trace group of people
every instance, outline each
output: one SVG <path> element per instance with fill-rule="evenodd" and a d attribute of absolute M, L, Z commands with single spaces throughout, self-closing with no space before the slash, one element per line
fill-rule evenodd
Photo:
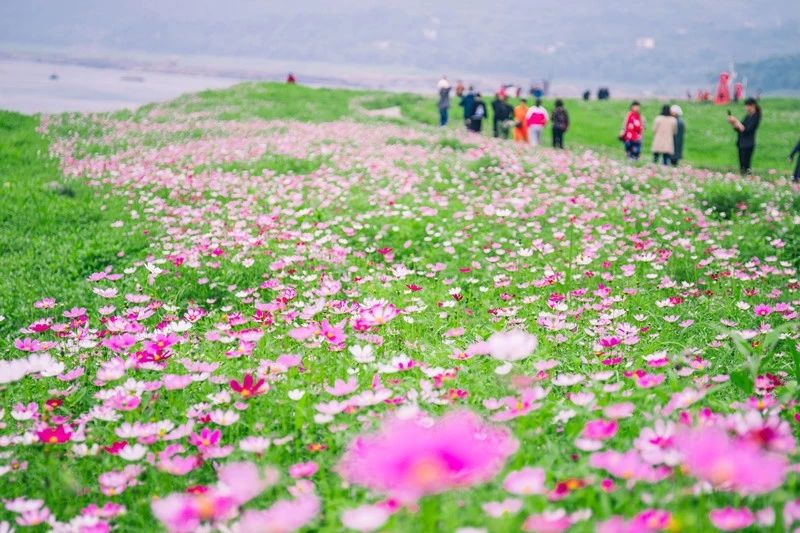
<path fill-rule="evenodd" d="M 653 139 L 651 148 L 654 163 L 661 161 L 663 165 L 677 165 L 682 158 L 685 132 L 685 124 L 682 118 L 683 113 L 681 107 L 677 105 L 663 105 L 660 115 L 656 117 L 653 127 Z M 645 128 L 645 121 L 641 114 L 639 101 L 633 101 L 623 123 L 619 138 L 623 143 L 627 157 L 632 160 L 636 160 L 640 157 Z"/>
<path fill-rule="evenodd" d="M 492 105 L 493 136 L 499 138 L 508 138 L 511 133 L 515 142 L 526 143 L 535 146 L 540 144 L 547 125 L 551 125 L 553 148 L 564 148 L 564 137 L 570 125 L 569 116 L 562 100 L 557 98 L 551 114 L 543 105 L 541 99 L 536 98 L 533 105 L 529 107 L 523 97 L 515 107 L 509 103 L 506 87 L 502 87 L 495 95 Z M 683 158 L 684 142 L 686 127 L 680 105 L 664 105 L 653 123 L 651 151 L 654 163 L 677 166 Z M 756 144 L 756 133 L 760 124 L 762 111 L 756 98 L 750 97 L 744 100 L 746 115 L 740 120 L 728 113 L 728 122 L 737 135 L 737 144 L 740 172 L 747 175 L 752 169 L 752 159 Z M 638 101 L 632 101 L 618 137 L 623 143 L 627 157 L 632 160 L 640 159 L 645 129 L 645 121 Z M 487 107 L 480 93 L 475 91 L 473 86 L 466 87 L 459 81 L 454 89 L 463 110 L 464 124 L 469 131 L 481 133 L 484 121 L 488 118 Z M 452 88 L 445 75 L 438 81 L 440 125 L 447 126 L 449 119 L 450 95 Z M 800 182 L 800 156 L 798 158 L 793 177 L 794 181 Z M 800 153 L 800 141 L 788 157 L 791 162 Z"/>
<path fill-rule="evenodd" d="M 660 161 L 665 165 L 677 165 L 682 158 L 685 132 L 685 126 L 680 105 L 664 105 L 660 114 L 655 120 L 653 126 L 653 139 L 651 147 L 654 164 Z M 756 144 L 756 135 L 761 119 L 761 108 L 756 99 L 751 97 L 745 100 L 745 117 L 740 120 L 728 113 L 728 122 L 737 135 L 736 147 L 737 145 L 740 171 L 743 175 L 752 172 L 752 158 Z M 641 115 L 639 101 L 633 101 L 627 114 L 619 138 L 623 142 L 628 158 L 634 160 L 639 159 L 645 127 L 645 120 Z M 796 168 L 795 175 L 799 174 Z"/>
<path fill-rule="evenodd" d="M 528 143 L 535 146 L 542 142 L 543 133 L 548 123 L 552 123 L 552 139 L 554 148 L 564 148 L 564 136 L 569 126 L 569 117 L 562 100 L 556 100 L 552 115 L 543 106 L 540 98 L 536 98 L 533 106 L 528 107 L 526 98 L 522 98 L 516 108 L 509 103 L 505 85 L 496 94 L 492 104 L 492 114 L 493 136 L 499 138 L 508 138 L 512 130 L 515 142 Z M 473 85 L 466 88 L 459 81 L 455 89 L 456 96 L 459 97 L 459 106 L 463 108 L 464 125 L 469 131 L 481 133 L 484 120 L 488 118 L 487 108 L 480 92 L 475 92 Z M 437 85 L 439 94 L 438 107 L 440 118 L 440 126 L 446 126 L 449 121 L 449 110 L 451 106 L 450 95 L 452 87 L 446 76 L 442 76 Z"/>

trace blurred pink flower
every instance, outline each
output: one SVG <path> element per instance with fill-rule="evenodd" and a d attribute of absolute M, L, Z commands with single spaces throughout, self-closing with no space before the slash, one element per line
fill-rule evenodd
<path fill-rule="evenodd" d="M 497 332 L 491 335 L 486 341 L 489 355 L 494 358 L 502 361 L 511 362 L 527 358 L 535 351 L 538 345 L 537 337 L 517 329 L 506 332 Z"/>
<path fill-rule="evenodd" d="M 292 500 L 281 500 L 273 504 L 268 510 L 248 510 L 243 513 L 238 525 L 238 533 L 290 533 L 304 527 L 320 512 L 320 500 L 315 494 L 307 494 Z"/>
<path fill-rule="evenodd" d="M 422 496 L 482 483 L 492 479 L 503 466 L 507 458 L 516 451 L 518 444 L 506 429 L 488 426 L 476 415 L 468 411 L 455 411 L 444 416 L 427 427 L 416 421 L 395 418 L 385 422 L 380 431 L 355 438 L 348 447 L 337 468 L 341 476 L 351 483 L 362 485 L 405 501 L 414 501 Z"/>
<path fill-rule="evenodd" d="M 714 427 L 704 427 L 682 432 L 675 436 L 676 447 L 683 457 L 683 463 L 688 473 L 712 484 L 719 489 L 736 491 L 742 494 L 762 494 L 771 491 L 783 485 L 788 469 L 788 462 L 784 456 L 774 453 L 763 451 L 749 440 L 732 438 L 722 429 Z"/>
<path fill-rule="evenodd" d="M 519 470 L 513 471 L 506 475 L 503 484 L 503 488 L 511 494 L 521 495 L 544 494 L 546 491 L 544 484 L 545 480 L 545 473 L 543 469 L 539 468 L 525 467 Z"/>
<path fill-rule="evenodd" d="M 727 508 L 716 509 L 709 512 L 709 518 L 713 525 L 717 528 L 724 531 L 734 531 L 748 527 L 755 522 L 755 517 L 751 510 L 747 508 L 739 508 L 725 507 Z"/>

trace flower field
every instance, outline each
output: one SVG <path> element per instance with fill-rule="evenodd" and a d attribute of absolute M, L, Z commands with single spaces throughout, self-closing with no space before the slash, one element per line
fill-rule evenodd
<path fill-rule="evenodd" d="M 222 92 L 204 107 L 191 98 L 126 114 L 43 116 L 39 128 L 66 181 L 91 187 L 96 203 L 113 210 L 102 234 L 144 244 L 81 276 L 82 292 L 41 285 L 24 309 L 1 308 L 6 321 L 32 317 L 0 345 L 0 531 L 227 531 L 244 533 L 306 531 L 605 532 L 792 531 L 800 527 L 800 465 L 796 440 L 800 428 L 798 310 L 800 306 L 800 198 L 783 180 L 751 180 L 687 168 L 631 167 L 587 153 L 559 152 L 409 124 L 340 119 L 319 123 L 248 115 L 245 99 L 233 114 Z"/>

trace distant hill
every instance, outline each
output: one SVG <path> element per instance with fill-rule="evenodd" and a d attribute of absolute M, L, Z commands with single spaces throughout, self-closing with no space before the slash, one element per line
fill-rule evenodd
<path fill-rule="evenodd" d="M 759 61 L 739 64 L 736 67 L 740 77 L 746 77 L 750 88 L 755 90 L 760 89 L 766 92 L 778 92 L 785 91 L 800 92 L 800 54 L 778 56 Z"/>

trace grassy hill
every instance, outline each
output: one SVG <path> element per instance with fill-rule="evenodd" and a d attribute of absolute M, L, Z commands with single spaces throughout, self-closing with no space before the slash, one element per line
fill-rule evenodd
<path fill-rule="evenodd" d="M 436 126 L 438 119 L 434 99 L 414 94 L 340 90 L 317 90 L 300 87 L 286 87 L 280 84 L 243 84 L 230 90 L 205 92 L 177 100 L 176 105 L 186 105 L 188 109 L 201 109 L 208 104 L 215 104 L 220 118 L 227 119 L 248 116 L 267 118 L 290 116 L 300 120 L 331 120 L 348 117 L 363 121 L 356 108 L 375 109 L 398 106 L 407 122 Z M 647 122 L 652 123 L 664 103 L 678 103 L 683 108 L 686 127 L 684 163 L 701 168 L 735 172 L 738 168 L 735 134 L 726 122 L 726 112 L 729 108 L 738 117 L 744 117 L 743 105 L 718 106 L 682 101 L 667 102 L 648 100 L 642 102 L 642 110 Z M 609 157 L 621 159 L 625 156 L 621 144 L 616 138 L 630 102 L 620 100 L 584 102 L 578 99 L 564 99 L 573 124 L 566 137 L 567 147 L 573 149 L 590 149 Z M 785 175 L 794 169 L 785 159 L 800 137 L 800 101 L 792 98 L 765 98 L 762 103 L 764 115 L 758 134 L 758 144 L 754 158 L 754 171 L 766 175 Z M 454 99 L 450 128 L 460 128 L 461 109 Z M 642 162 L 647 163 L 651 134 L 646 131 Z M 491 124 L 484 124 L 484 132 L 491 136 Z M 552 109 L 553 99 L 544 99 L 545 106 Z M 544 140 L 550 141 L 549 131 Z"/>
<path fill-rule="evenodd" d="M 0 282 L 0 531 L 10 523 L 58 531 L 294 531 L 335 533 L 345 529 L 432 533 L 478 527 L 490 531 L 701 531 L 759 524 L 777 531 L 793 527 L 798 490 L 800 343 L 798 292 L 800 194 L 778 175 L 746 179 L 702 169 L 629 166 L 591 152 L 541 150 L 427 125 L 431 101 L 408 95 L 321 90 L 272 84 L 244 84 L 225 91 L 209 91 L 126 112 L 36 118 L 0 112 L 0 269 L 6 274 Z M 360 111 L 400 104 L 404 117 L 386 122 Z M 623 104 L 587 104 L 587 115 Z"/>

